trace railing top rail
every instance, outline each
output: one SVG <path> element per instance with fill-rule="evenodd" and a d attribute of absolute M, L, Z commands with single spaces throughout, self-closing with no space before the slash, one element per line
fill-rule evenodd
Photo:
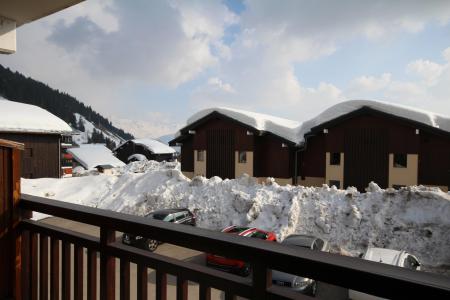
<path fill-rule="evenodd" d="M 22 194 L 21 208 L 47 214 L 113 230 L 132 233 L 197 250 L 246 260 L 252 263 L 261 263 L 269 268 L 295 274 L 336 285 L 354 289 L 384 297 L 399 297 L 405 290 L 410 294 L 440 297 L 450 297 L 450 280 L 445 276 L 405 269 L 355 258 L 303 249 L 292 249 L 279 244 L 266 242 L 255 239 L 242 238 L 205 229 L 168 223 L 115 212 L 68 203 L 45 198 Z"/>

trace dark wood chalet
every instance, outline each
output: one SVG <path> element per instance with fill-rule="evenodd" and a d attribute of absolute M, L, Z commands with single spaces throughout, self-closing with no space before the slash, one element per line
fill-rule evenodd
<path fill-rule="evenodd" d="M 0 139 L 8 140 L 24 144 L 24 149 L 21 153 L 22 164 L 21 165 L 21 176 L 25 178 L 60 177 L 62 172 L 62 152 L 61 143 L 62 135 L 71 132 L 71 127 L 60 119 L 47 111 L 36 106 L 0 99 Z"/>
<path fill-rule="evenodd" d="M 145 159 L 149 160 L 162 161 L 173 161 L 176 155 L 176 151 L 172 148 L 165 144 L 159 141 L 152 139 L 146 138 L 148 139 L 138 139 L 130 140 L 124 143 L 119 146 L 113 151 L 114 155 L 122 161 L 126 163 L 133 161 L 137 161 Z"/>
<path fill-rule="evenodd" d="M 370 106 L 363 106 L 352 111 L 311 128 L 305 136 L 305 141 L 298 157 L 298 184 L 309 186 L 318 186 L 322 184 L 335 185 L 340 188 L 355 187 L 362 192 L 367 187 L 369 182 L 373 181 L 383 188 L 417 185 L 438 186 L 444 191 L 448 191 L 450 184 L 450 133 L 445 130 L 405 116 L 396 112 L 395 107 L 392 114 Z"/>
<path fill-rule="evenodd" d="M 295 145 L 293 141 L 269 131 L 260 129 L 236 118 L 230 117 L 225 110 L 213 111 L 196 120 L 180 130 L 179 135 L 168 144 L 172 146 L 181 146 L 181 169 L 185 175 L 191 178 L 198 175 L 209 177 L 217 176 L 230 179 L 239 177 L 244 173 L 262 180 L 268 177 L 274 177 L 279 184 L 291 184 L 294 172 L 294 157 Z"/>

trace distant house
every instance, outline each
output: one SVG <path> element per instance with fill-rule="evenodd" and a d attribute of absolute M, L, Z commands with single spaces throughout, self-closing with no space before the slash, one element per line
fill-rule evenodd
<path fill-rule="evenodd" d="M 0 138 L 23 143 L 25 148 L 22 154 L 21 175 L 25 178 L 60 177 L 62 172 L 61 163 L 62 158 L 61 151 L 61 143 L 62 135 L 69 134 L 72 130 L 70 126 L 62 120 L 49 112 L 37 106 L 10 101 L 0 97 Z"/>
<path fill-rule="evenodd" d="M 73 157 L 74 167 L 81 166 L 87 170 L 94 170 L 100 168 L 103 170 L 109 165 L 113 167 L 118 167 L 126 165 L 112 154 L 111 149 L 109 149 L 103 144 L 82 144 L 77 147 L 71 148 L 67 150 Z"/>
<path fill-rule="evenodd" d="M 217 176 L 230 179 L 238 177 L 244 173 L 262 180 L 268 177 L 274 177 L 277 182 L 283 184 L 292 183 L 294 174 L 296 138 L 294 131 L 300 124 L 299 122 L 247 111 L 228 108 L 213 108 L 200 111 L 189 119 L 186 126 L 182 128 L 174 139 L 170 141 L 170 145 L 181 146 L 181 170 L 186 176 L 191 177 L 201 175 L 208 177 Z"/>
<path fill-rule="evenodd" d="M 354 187 L 363 192 L 372 180 L 383 188 L 417 185 L 436 186 L 447 192 L 450 187 L 450 117 L 403 106 L 369 100 L 353 100 L 334 105 L 317 116 L 303 123 L 236 109 L 223 108 L 204 109 L 187 120 L 187 125 L 180 130 L 170 144 L 181 146 L 181 169 L 187 177 L 199 175 L 210 177 L 235 178 L 244 172 L 256 178 L 273 177 L 279 183 L 299 184 L 306 186 L 319 186 L 326 184 L 340 188 Z"/>
<path fill-rule="evenodd" d="M 176 154 L 175 150 L 167 145 L 159 141 L 152 139 L 146 138 L 148 139 L 136 139 L 130 140 L 124 143 L 119 146 L 113 151 L 116 156 L 122 161 L 126 163 L 145 159 L 159 161 L 169 161 L 173 160 Z"/>
<path fill-rule="evenodd" d="M 99 165 L 95 168 L 99 171 L 98 172 L 105 174 L 110 174 L 108 175 L 112 174 L 113 171 L 112 171 L 114 167 L 113 166 L 108 164 L 109 165 Z"/>
<path fill-rule="evenodd" d="M 299 144 L 301 148 L 298 161 L 298 183 L 305 186 L 326 184 L 344 188 L 352 185 L 362 192 L 370 181 L 375 181 L 381 188 L 417 185 L 439 186 L 443 191 L 448 191 L 450 184 L 450 118 L 433 113 L 413 108 L 375 101 L 353 100 L 334 105 L 316 117 L 304 123 L 298 133 L 300 138 Z"/>

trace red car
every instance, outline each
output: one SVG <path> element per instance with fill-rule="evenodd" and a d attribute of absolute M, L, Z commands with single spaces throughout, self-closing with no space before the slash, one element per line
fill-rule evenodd
<path fill-rule="evenodd" d="M 206 260 L 207 266 L 233 273 L 243 276 L 248 276 L 250 272 L 250 264 L 240 260 L 228 258 L 212 254 L 207 254 L 207 258 Z M 262 239 L 268 241 L 272 241 L 276 242 L 276 235 L 272 232 L 264 231 L 260 229 L 256 228 L 237 226 L 233 225 L 223 229 L 222 232 L 234 234 L 245 237 L 257 238 Z"/>

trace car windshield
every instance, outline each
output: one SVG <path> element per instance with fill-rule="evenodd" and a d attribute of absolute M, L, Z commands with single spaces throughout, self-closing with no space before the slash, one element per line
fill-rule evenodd
<path fill-rule="evenodd" d="M 167 214 L 157 213 L 149 213 L 151 214 L 147 215 L 147 217 L 152 218 L 158 220 L 164 220 L 167 216 Z"/>
<path fill-rule="evenodd" d="M 297 237 L 295 238 L 288 238 L 286 239 L 281 243 L 287 246 L 296 248 L 299 247 L 309 249 L 311 249 L 311 241 L 304 238 Z"/>
<path fill-rule="evenodd" d="M 231 233 L 240 233 L 250 228 L 247 227 L 235 227 L 226 232 Z"/>

